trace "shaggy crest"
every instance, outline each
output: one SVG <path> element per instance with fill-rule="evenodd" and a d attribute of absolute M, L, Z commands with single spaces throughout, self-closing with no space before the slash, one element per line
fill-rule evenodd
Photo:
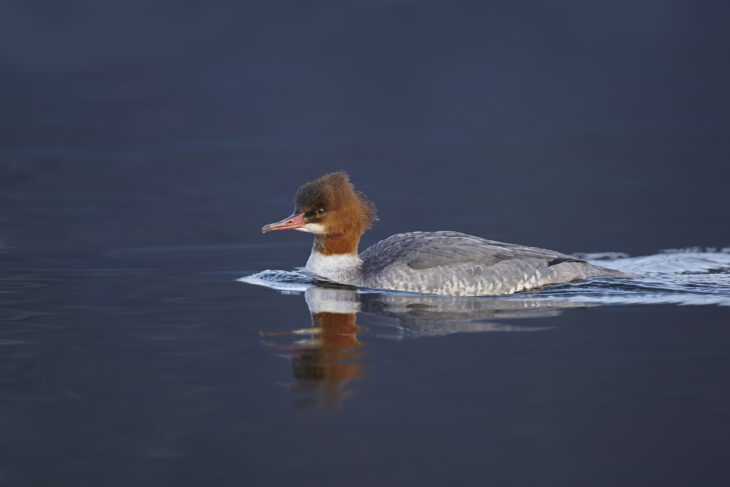
<path fill-rule="evenodd" d="M 306 217 L 315 219 L 336 213 L 343 216 L 328 226 L 328 233 L 336 234 L 354 231 L 361 233 L 370 228 L 373 221 L 377 220 L 376 207 L 362 192 L 355 190 L 346 173 L 342 171 L 326 174 L 315 180 L 304 184 L 297 192 L 295 198 L 295 213 L 304 213 Z"/>

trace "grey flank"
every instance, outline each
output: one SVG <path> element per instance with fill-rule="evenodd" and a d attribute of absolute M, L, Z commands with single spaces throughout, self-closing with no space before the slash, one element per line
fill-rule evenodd
<path fill-rule="evenodd" d="M 572 256 L 549 250 L 489 240 L 457 232 L 440 231 L 436 232 L 413 232 L 397 234 L 383 240 L 366 249 L 361 255 L 363 262 L 357 282 L 347 283 L 365 287 L 444 295 L 469 296 L 510 294 L 547 285 L 597 277 L 614 278 L 633 277 L 621 272 L 593 265 Z"/>

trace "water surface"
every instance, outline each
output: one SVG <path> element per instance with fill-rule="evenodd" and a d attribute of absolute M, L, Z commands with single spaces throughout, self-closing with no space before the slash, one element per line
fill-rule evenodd
<path fill-rule="evenodd" d="M 728 253 L 689 250 L 642 257 L 602 256 L 601 263 L 632 271 L 643 270 L 647 277 L 623 283 L 596 281 L 552 287 L 535 293 L 493 298 L 451 298 L 316 286 L 296 272 L 276 271 L 249 275 L 245 269 L 216 270 L 217 263 L 233 258 L 253 264 L 291 250 L 230 245 L 221 247 L 135 248 L 113 251 L 97 259 L 23 259 L 9 251 L 2 281 L 2 407 L 6 441 L 2 443 L 4 479 L 9 483 L 88 482 L 115 485 L 157 481 L 190 485 L 239 479 L 269 486 L 311 474 L 330 483 L 359 470 L 356 486 L 382 480 L 434 484 L 455 479 L 468 482 L 478 476 L 513 485 L 541 480 L 585 482 L 600 471 L 642 483 L 712 480 L 724 469 L 724 439 L 728 433 L 730 346 L 728 327 Z"/>

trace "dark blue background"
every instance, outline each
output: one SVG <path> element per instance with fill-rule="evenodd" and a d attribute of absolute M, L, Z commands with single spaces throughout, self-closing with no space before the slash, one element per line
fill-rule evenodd
<path fill-rule="evenodd" d="M 730 110 L 727 11 L 717 3 L 657 1 L 616 5 L 579 2 L 361 2 L 62 2 L 17 1 L 5 3 L 0 14 L 0 153 L 4 239 L 8 246 L 40 245 L 65 250 L 94 247 L 257 241 L 260 225 L 289 214 L 293 192 L 303 182 L 331 170 L 345 169 L 380 208 L 382 220 L 368 236 L 368 242 L 402 230 L 454 229 L 499 239 L 575 251 L 651 252 L 661 248 L 727 245 L 730 228 L 727 224 Z M 46 202 L 67 215 L 49 221 L 40 215 Z M 30 190 L 44 194 L 44 203 L 28 196 Z"/>

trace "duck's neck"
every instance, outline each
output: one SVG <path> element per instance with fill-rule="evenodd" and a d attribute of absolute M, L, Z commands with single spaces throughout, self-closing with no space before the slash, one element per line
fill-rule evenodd
<path fill-rule="evenodd" d="M 315 235 L 312 252 L 316 251 L 323 255 L 358 255 L 358 247 L 361 235 L 352 231 L 335 235 Z"/>
<path fill-rule="evenodd" d="M 320 277 L 342 284 L 354 284 L 359 275 L 362 262 L 358 253 L 359 235 L 355 237 L 350 234 L 333 236 L 329 235 L 322 236 L 316 235 L 310 256 L 305 267 L 305 271 Z"/>

